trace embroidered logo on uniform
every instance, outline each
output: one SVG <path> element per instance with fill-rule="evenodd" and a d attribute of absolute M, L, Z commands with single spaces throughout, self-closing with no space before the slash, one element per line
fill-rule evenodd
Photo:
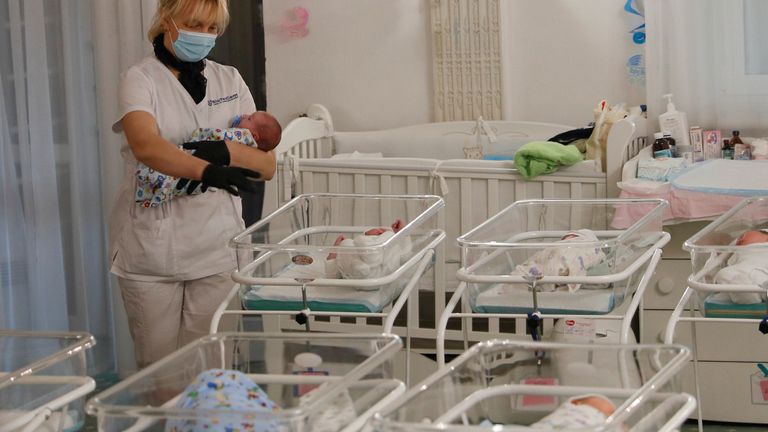
<path fill-rule="evenodd" d="M 232 94 L 232 95 L 220 98 L 214 99 L 209 99 L 208 102 L 209 107 L 236 100 L 240 96 L 237 94 Z"/>

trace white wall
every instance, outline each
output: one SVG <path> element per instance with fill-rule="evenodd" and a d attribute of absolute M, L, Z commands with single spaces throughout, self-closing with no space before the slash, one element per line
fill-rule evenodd
<path fill-rule="evenodd" d="M 285 124 L 304 110 L 308 104 L 318 102 L 328 106 L 338 130 L 378 129 L 432 121 L 430 8 L 429 0 L 264 0 L 268 108 Z M 624 2 L 619 0 L 501 0 L 502 45 L 504 65 L 504 118 L 531 120 L 580 125 L 591 121 L 592 110 L 603 97 L 611 103 L 625 101 L 635 105 L 643 102 L 644 89 L 629 83 L 626 66 L 627 59 L 642 49 L 631 43 L 630 30 L 642 21 L 623 11 Z M 290 39 L 280 32 L 279 25 L 293 6 L 303 6 L 310 11 L 309 35 L 303 39 Z"/>
<path fill-rule="evenodd" d="M 336 128 L 340 130 L 366 130 L 429 122 L 432 116 L 431 85 L 431 42 L 429 38 L 429 0 L 323 0 L 314 2 L 298 0 L 265 0 L 263 4 L 265 29 L 267 98 L 268 110 L 275 114 L 283 125 L 303 111 L 309 104 L 317 102 L 326 105 L 332 114 Z M 280 24 L 294 6 L 304 7 L 310 12 L 309 33 L 305 38 L 291 39 L 280 31 Z"/>
<path fill-rule="evenodd" d="M 625 101 L 634 106 L 644 102 L 644 88 L 630 84 L 626 66 L 627 58 L 643 49 L 632 45 L 630 31 L 642 22 L 641 18 L 632 16 L 623 11 L 624 2 L 616 0 L 562 0 L 552 1 L 502 0 L 502 44 L 504 67 L 505 118 L 544 121 L 576 125 L 582 125 L 592 120 L 591 110 L 604 98 L 611 104 Z"/>

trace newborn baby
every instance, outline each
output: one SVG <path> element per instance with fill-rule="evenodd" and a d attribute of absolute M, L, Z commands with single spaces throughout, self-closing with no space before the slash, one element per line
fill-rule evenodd
<path fill-rule="evenodd" d="M 281 409 L 252 379 L 243 373 L 235 370 L 211 369 L 200 373 L 195 380 L 184 391 L 175 406 L 180 409 L 230 411 L 235 412 L 233 416 L 209 416 L 191 419 L 176 419 L 167 421 L 165 432 L 228 432 L 232 431 L 275 432 L 286 429 L 276 420 L 271 420 L 263 416 L 247 416 L 251 413 L 273 413 Z M 313 425 L 313 431 L 326 432 L 338 431 L 357 417 L 353 402 L 348 391 L 343 391 L 308 415 L 308 423 Z M 314 399 L 321 394 L 320 389 L 327 389 L 327 382 L 317 388 L 302 396 L 297 403 L 300 408 L 314 402 Z"/>
<path fill-rule="evenodd" d="M 727 266 L 719 270 L 715 276 L 715 282 L 719 284 L 752 285 L 756 285 L 768 290 L 768 243 L 768 229 L 747 231 L 738 238 L 735 244 L 742 247 L 731 255 L 727 262 Z M 766 301 L 766 292 L 758 293 L 730 292 L 729 297 L 733 303 L 742 304 L 752 304 Z"/>
<path fill-rule="evenodd" d="M 238 116 L 233 120 L 231 128 L 199 128 L 195 130 L 190 138 L 190 142 L 229 140 L 250 146 L 254 146 L 264 151 L 270 151 L 278 145 L 281 139 L 282 128 L 279 123 L 270 113 L 259 111 L 254 113 Z M 143 207 L 156 207 L 178 196 L 189 195 L 186 188 L 176 189 L 179 178 L 165 175 L 139 163 L 136 170 L 137 187 L 134 200 Z M 199 186 L 191 194 L 195 195 L 201 193 Z"/>
<path fill-rule="evenodd" d="M 531 429 L 562 430 L 574 430 L 603 425 L 606 419 L 615 411 L 615 407 L 611 401 L 604 397 L 599 395 L 586 395 L 571 398 L 561 405 L 554 411 L 537 422 L 531 425 Z"/>
<path fill-rule="evenodd" d="M 279 407 L 270 399 L 264 391 L 247 376 L 241 372 L 232 370 L 213 369 L 202 372 L 184 391 L 176 404 L 176 408 L 194 410 L 233 410 L 241 413 L 254 412 L 268 413 L 278 411 Z M 260 432 L 265 432 L 277 430 L 277 423 L 260 421 L 258 417 L 249 420 L 244 417 L 234 416 L 230 418 L 214 418 L 179 419 L 167 421 L 165 432 L 186 432 L 244 430 Z"/>
<path fill-rule="evenodd" d="M 326 260 L 326 278 L 363 279 L 372 279 L 386 276 L 398 269 L 410 252 L 412 247 L 410 237 L 406 236 L 387 247 L 370 253 L 330 253 Z M 366 231 L 362 234 L 349 239 L 341 235 L 336 239 L 334 246 L 360 247 L 374 246 L 383 243 L 394 236 L 403 226 L 403 222 L 397 219 L 389 228 L 373 228 Z M 358 289 L 366 289 L 362 287 Z"/>
<path fill-rule="evenodd" d="M 581 430 L 590 429 L 604 425 L 606 420 L 615 410 L 614 404 L 606 398 L 600 395 L 585 395 L 583 396 L 576 396 L 569 399 L 552 412 L 540 420 L 532 424 L 528 427 L 520 427 L 519 430 Z M 482 426 L 490 426 L 494 424 L 489 421 L 486 421 L 480 424 Z"/>
<path fill-rule="evenodd" d="M 595 242 L 599 240 L 591 230 L 583 229 L 575 231 L 571 231 L 561 238 L 557 243 L 573 243 L 573 246 L 554 247 L 543 249 L 537 252 L 522 264 L 516 266 L 511 274 L 521 276 L 539 274 L 546 276 L 585 276 L 588 269 L 604 260 L 605 256 L 600 247 L 592 245 L 578 245 L 579 242 Z M 561 287 L 554 284 L 537 285 L 540 291 L 554 291 Z M 572 293 L 577 291 L 582 285 L 577 283 L 570 283 L 567 290 Z"/>

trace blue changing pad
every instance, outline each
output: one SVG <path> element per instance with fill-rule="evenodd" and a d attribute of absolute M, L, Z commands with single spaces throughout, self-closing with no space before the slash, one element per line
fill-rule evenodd
<path fill-rule="evenodd" d="M 243 309 L 247 310 L 282 311 L 301 311 L 304 307 L 302 301 L 264 299 L 251 294 L 242 297 L 242 305 Z M 368 302 L 351 303 L 329 302 L 313 300 L 307 302 L 311 311 L 322 312 L 344 312 L 373 313 L 380 312 L 383 308 Z"/>
<path fill-rule="evenodd" d="M 720 318 L 743 318 L 747 319 L 751 318 L 758 319 L 762 319 L 766 314 L 766 303 L 738 304 L 724 301 L 721 299 L 714 299 L 710 297 L 704 301 L 704 313 L 705 317 Z"/>
<path fill-rule="evenodd" d="M 575 293 L 563 292 L 548 292 L 538 293 L 538 304 L 540 312 L 548 314 L 598 315 L 611 313 L 616 305 L 617 300 L 613 289 L 583 289 Z M 499 284 L 475 296 L 470 296 L 470 306 L 474 312 L 483 313 L 514 314 L 526 314 L 533 311 L 532 293 L 525 289 L 517 289 Z"/>
<path fill-rule="evenodd" d="M 762 195 L 768 195 L 768 183 L 766 183 L 766 171 L 768 171 L 768 160 L 731 160 L 715 159 L 696 164 L 675 175 L 671 182 L 675 188 L 705 193 L 743 196 L 748 197 Z"/>

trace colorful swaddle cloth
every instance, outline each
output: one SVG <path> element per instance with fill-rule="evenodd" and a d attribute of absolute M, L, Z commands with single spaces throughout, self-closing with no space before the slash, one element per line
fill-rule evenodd
<path fill-rule="evenodd" d="M 166 432 L 244 432 L 248 431 L 261 432 L 273 432 L 278 430 L 277 425 L 270 421 L 265 422 L 263 417 L 256 415 L 251 419 L 244 418 L 242 413 L 267 413 L 276 411 L 280 409 L 266 394 L 261 388 L 242 372 L 231 370 L 212 369 L 200 373 L 195 380 L 184 391 L 176 406 L 181 409 L 196 410 L 233 410 L 233 416 L 229 418 L 201 417 L 195 419 L 169 420 L 166 426 Z"/>
<path fill-rule="evenodd" d="M 605 255 L 599 246 L 591 245 L 578 245 L 579 242 L 597 242 L 598 238 L 591 230 L 583 229 L 570 232 L 564 237 L 572 237 L 556 242 L 564 244 L 562 246 L 546 248 L 538 251 L 522 264 L 516 266 L 511 274 L 522 276 L 538 274 L 544 276 L 586 276 L 588 269 L 605 260 Z M 540 291 L 553 291 L 559 288 L 553 284 L 537 285 Z M 580 289 L 581 284 L 571 283 L 567 285 L 569 292 L 573 293 Z"/>
<path fill-rule="evenodd" d="M 232 416 L 208 417 L 203 416 L 193 419 L 169 420 L 166 425 L 165 432 L 280 432 L 287 429 L 280 426 L 276 420 L 269 420 L 264 414 L 280 411 L 280 407 L 252 380 L 242 372 L 231 370 L 212 369 L 200 373 L 192 384 L 186 388 L 176 404 L 176 408 L 190 410 L 209 410 L 232 411 Z M 320 405 L 312 406 L 306 417 L 306 422 L 312 425 L 312 430 L 320 432 L 336 432 L 356 419 L 357 414 L 349 392 L 344 390 Z M 301 396 L 298 407 L 308 408 L 324 390 L 328 388 L 327 382 Z"/>
<path fill-rule="evenodd" d="M 158 172 L 139 162 L 135 171 L 136 181 L 135 202 L 145 208 L 158 206 L 178 196 L 187 195 L 186 187 L 180 190 L 175 189 L 180 178 Z M 191 136 L 188 142 L 228 140 L 255 147 L 256 143 L 249 129 L 235 128 L 197 128 Z M 193 191 L 192 195 L 201 194 L 200 186 Z M 193 152 L 179 147 L 184 151 L 191 154 Z"/>

